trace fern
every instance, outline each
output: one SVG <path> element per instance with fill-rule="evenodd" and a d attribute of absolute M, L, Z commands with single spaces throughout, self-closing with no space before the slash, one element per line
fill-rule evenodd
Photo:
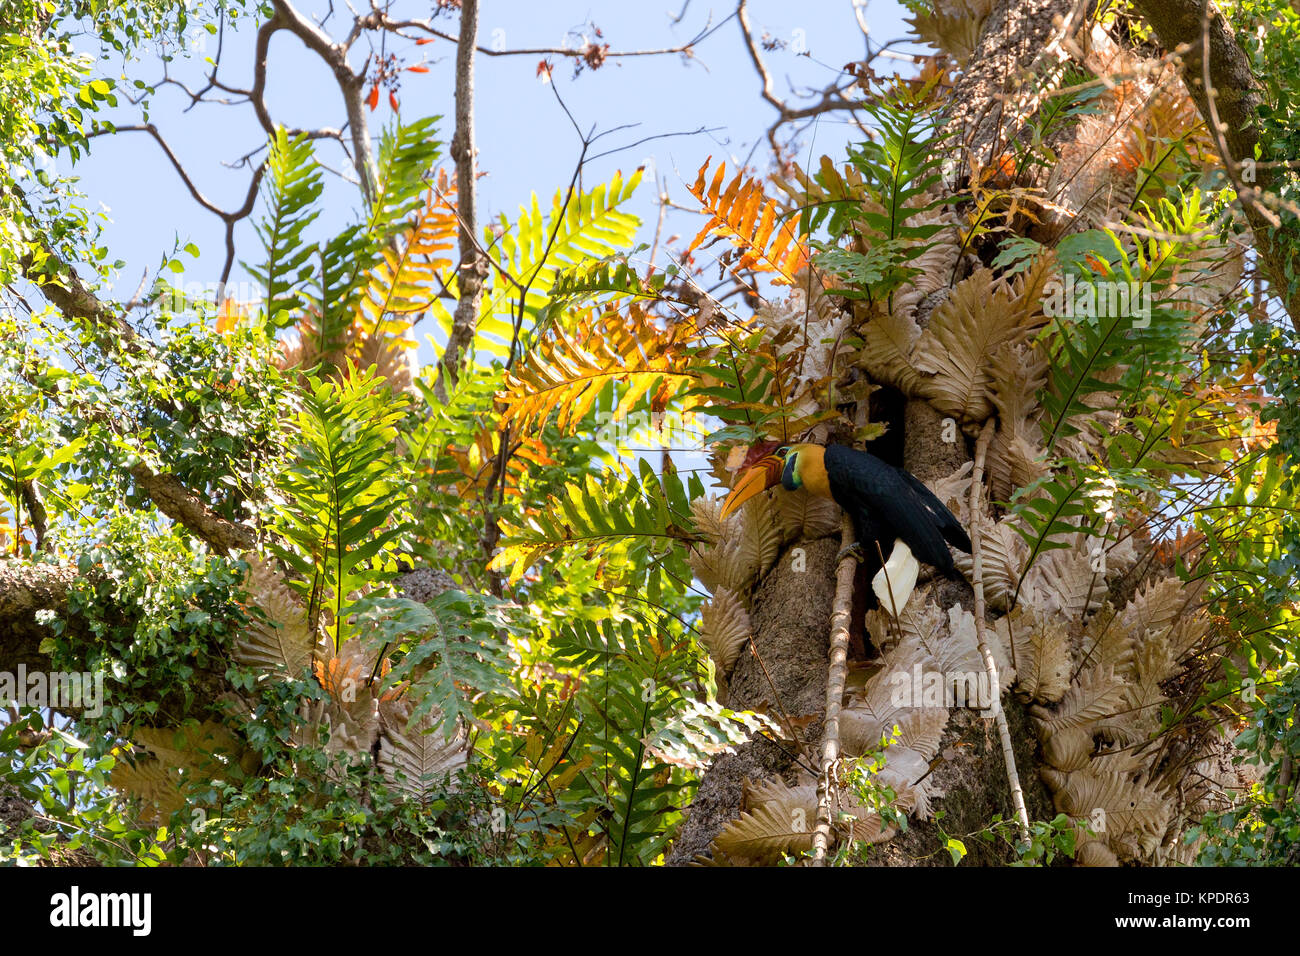
<path fill-rule="evenodd" d="M 941 182 L 938 145 L 933 136 L 933 116 L 914 101 L 893 102 L 885 98 L 863 106 L 879 128 L 879 136 L 849 151 L 850 161 L 856 175 L 851 192 L 834 166 L 824 163 L 817 177 L 821 193 L 827 195 L 826 207 L 811 218 L 818 222 L 828 210 L 831 236 L 857 235 L 860 248 L 844 248 L 830 243 L 818 243 L 817 265 L 851 284 L 833 291 L 846 297 L 876 300 L 886 298 L 922 271 L 909 264 L 933 245 L 928 241 L 946 226 L 940 222 L 914 223 L 910 220 L 949 201 L 931 198 L 930 192 Z"/>
<path fill-rule="evenodd" d="M 428 230 L 428 225 L 411 227 L 410 221 L 420 211 L 431 165 L 439 157 L 439 144 L 433 135 L 437 117 L 429 117 L 408 125 L 396 125 L 384 131 L 377 160 L 377 195 L 364 222 L 347 227 L 320 247 L 314 294 L 306 297 L 317 319 L 315 350 L 319 355 L 331 355 L 343 348 L 363 291 L 363 277 L 379 265 L 399 234 L 408 233 L 404 247 L 410 246 L 412 230 L 417 235 Z M 442 191 L 448 191 L 444 175 Z M 451 231 L 456 229 L 453 212 Z"/>
<path fill-rule="evenodd" d="M 631 258 L 645 251 L 647 247 L 643 244 L 629 251 L 586 262 L 582 262 L 558 274 L 550 292 L 554 300 L 568 303 L 581 302 L 597 296 L 608 296 L 612 299 L 650 299 L 656 301 L 673 301 L 664 294 L 665 284 L 678 274 L 677 266 L 671 266 L 662 273 L 651 273 L 643 277 L 631 263 Z"/>
<path fill-rule="evenodd" d="M 772 274 L 772 281 L 777 284 L 796 284 L 796 275 L 807 263 L 806 236 L 798 233 L 791 221 L 781 222 L 783 215 L 776 201 L 767 199 L 759 181 L 745 178 L 744 172 L 737 173 L 724 190 L 722 186 L 726 171 L 725 163 L 719 165 L 710 182 L 705 179 L 710 159 L 700 167 L 696 183 L 687 188 L 711 217 L 686 250 L 687 256 L 711 236 L 726 238 L 743 251 L 731 268 L 737 272 L 748 270 Z"/>
<path fill-rule="evenodd" d="M 469 759 L 463 730 L 448 737 L 438 733 L 438 729 L 457 728 L 455 721 L 446 720 L 435 710 L 402 724 L 400 715 L 393 724 L 385 724 L 385 741 L 379 753 L 378 766 L 387 781 L 399 792 L 413 799 L 424 801 L 445 792 L 447 780 L 452 773 L 464 766 Z"/>
<path fill-rule="evenodd" d="M 617 422 L 653 391 L 652 400 L 661 410 L 671 396 L 697 379 L 698 374 L 683 361 L 692 332 L 681 325 L 661 330 L 644 310 L 635 303 L 624 312 L 583 310 L 572 317 L 572 327 L 566 330 L 564 320 L 554 321 L 517 369 L 507 375 L 506 386 L 500 397 L 504 405 L 503 422 L 514 422 L 517 431 L 524 431 L 556 414 L 559 428 L 571 431 L 588 415 L 606 386 L 622 386 L 612 416 Z"/>
<path fill-rule="evenodd" d="M 296 420 L 299 438 L 294 459 L 279 479 L 285 504 L 278 509 L 278 529 L 290 546 L 274 546 L 275 551 L 300 577 L 293 583 L 306 599 L 309 627 L 314 630 L 323 610 L 336 650 L 345 643 L 351 631 L 348 620 L 356 594 L 384 579 L 380 555 L 403 530 L 402 524 L 393 519 L 402 489 L 391 482 L 395 426 L 404 414 L 403 401 L 395 401 L 375 378 L 351 371 L 340 382 L 311 380 Z"/>
<path fill-rule="evenodd" d="M 429 175 L 434 162 L 439 158 L 441 145 L 434 135 L 439 116 L 432 116 L 404 125 L 399 122 L 385 130 L 381 138 L 377 162 L 378 177 L 376 198 L 371 207 L 366 230 L 381 243 L 405 229 L 410 218 L 416 214 L 425 203 L 423 197 L 430 186 Z"/>
<path fill-rule="evenodd" d="M 642 172 L 640 168 L 626 181 L 621 174 L 588 192 L 576 192 L 567 197 L 563 188 L 554 195 L 549 215 L 544 215 L 534 193 L 530 209 L 522 209 L 513 226 L 503 214 L 499 222 L 500 239 L 496 239 L 490 227 L 484 235 L 497 275 L 490 294 L 484 296 L 479 319 L 479 333 L 475 346 L 491 355 L 509 356 L 511 346 L 518 338 L 526 346 L 532 324 L 539 319 L 548 305 L 556 278 L 566 270 L 591 259 L 598 259 L 631 245 L 640 219 L 622 209 L 640 183 Z"/>
<path fill-rule="evenodd" d="M 255 227 L 267 256 L 261 266 L 244 266 L 264 286 L 267 322 L 274 329 L 283 329 L 292 323 L 294 311 L 302 305 L 303 298 L 297 290 L 311 275 L 313 246 L 305 241 L 304 232 L 320 213 L 312 207 L 323 191 L 321 170 L 315 161 L 311 142 L 304 134 L 290 139 L 283 127 L 277 127 L 270 144 L 264 200 L 267 207 L 267 219 Z"/>
<path fill-rule="evenodd" d="M 600 478 L 589 474 L 549 500 L 547 508 L 526 514 L 522 523 L 503 522 L 501 551 L 490 562 L 489 569 L 508 571 L 511 585 L 519 581 L 527 569 L 546 556 L 566 549 L 581 549 L 585 559 L 600 559 L 607 575 L 646 585 L 657 579 L 657 571 L 666 569 L 682 582 L 690 580 L 682 545 L 694 540 L 684 491 L 676 475 L 657 476 L 648 462 L 641 460 L 639 478 L 612 473 Z M 698 477 L 692 476 L 692 496 L 704 493 Z M 647 596 L 656 598 L 653 586 Z"/>
<path fill-rule="evenodd" d="M 1106 303 L 1107 308 L 1093 307 L 1086 311 L 1106 314 L 1077 316 L 1074 322 L 1058 320 L 1054 328 L 1051 369 L 1047 391 L 1042 395 L 1044 443 L 1050 453 L 1061 439 L 1079 432 L 1074 420 L 1092 415 L 1098 408 L 1088 403 L 1089 396 L 1104 394 L 1123 396 L 1126 403 L 1178 381 L 1186 366 L 1191 325 L 1197 315 L 1175 296 L 1156 297 L 1152 290 L 1166 290 L 1184 273 L 1195 284 L 1195 266 L 1204 259 L 1201 247 L 1209 234 L 1208 212 L 1202 206 L 1199 191 L 1190 190 L 1177 205 L 1163 199 L 1142 223 L 1146 239 L 1128 246 L 1113 232 L 1107 230 L 1112 262 L 1094 253 L 1086 259 L 1092 270 L 1077 277 L 1077 288 L 1082 290 L 1083 302 Z M 1132 291 L 1149 293 L 1150 314 L 1137 316 Z M 1125 304 L 1117 290 L 1125 290 L 1128 308 L 1113 308 Z"/>
<path fill-rule="evenodd" d="M 588 755 L 573 782 L 568 800 L 581 809 L 598 810 L 595 822 L 606 844 L 605 862 L 610 865 L 651 864 L 662 851 L 672 835 L 671 822 L 679 817 L 678 804 L 686 779 L 675 779 L 674 767 L 655 755 L 650 742 L 673 740 L 672 721 L 682 705 L 682 688 L 695 672 L 689 642 L 677 621 L 656 617 L 649 618 L 621 616 L 596 621 L 579 619 L 566 622 L 553 642 L 558 655 L 584 667 L 586 675 L 574 700 L 581 724 L 574 744 Z"/>
<path fill-rule="evenodd" d="M 810 175 L 796 164 L 793 169 L 793 184 L 782 177 L 775 178 L 776 186 L 786 193 L 800 212 L 800 231 L 810 235 L 822 226 L 834 210 L 845 210 L 860 205 L 866 195 L 861 176 L 849 162 L 839 169 L 828 156 L 822 156 L 818 171 Z"/>
<path fill-rule="evenodd" d="M 1086 494 L 1088 478 L 1072 468 L 1061 474 L 1049 475 L 1016 492 L 1010 504 L 1010 510 L 1019 520 L 1011 525 L 1027 542 L 1030 552 L 1021 567 L 1020 579 L 1008 607 L 1014 607 L 1029 571 L 1038 557 L 1045 551 L 1069 547 L 1070 543 L 1059 539 L 1072 538 L 1082 531 L 1088 533 L 1090 526 L 1080 520 L 1093 512 Z"/>
<path fill-rule="evenodd" d="M 688 700 L 684 708 L 655 730 L 646 742 L 649 751 L 664 762 L 700 771 L 705 770 L 717 755 L 733 752 L 757 733 L 767 732 L 779 737 L 780 731 L 775 721 L 763 715 L 727 709 L 714 701 L 702 702 Z"/>
<path fill-rule="evenodd" d="M 1117 314 L 1059 327 L 1059 338 L 1055 356 L 1049 367 L 1048 389 L 1040 396 L 1045 413 L 1042 420 L 1045 449 L 1051 453 L 1059 441 L 1081 431 L 1074 419 L 1084 418 L 1098 411 L 1099 407 L 1086 402 L 1090 396 L 1116 393 L 1120 389 L 1115 383 L 1102 380 L 1099 376 L 1130 355 L 1131 345 L 1125 332 L 1132 327 L 1132 315 Z"/>
<path fill-rule="evenodd" d="M 450 207 L 447 197 L 449 189 L 444 182 L 442 190 L 430 190 L 423 206 L 415 217 L 382 251 L 374 267 L 369 273 L 358 300 L 357 317 L 360 326 L 369 335 L 379 335 L 385 330 L 386 317 L 393 314 L 403 315 L 422 312 L 436 299 L 452 264 L 448 254 L 454 247 L 457 222 L 454 208 Z"/>
<path fill-rule="evenodd" d="M 771 435 L 789 436 L 812 424 L 794 421 L 791 406 L 800 357 L 796 349 L 780 355 L 778 344 L 760 330 L 731 334 L 724 345 L 702 349 L 693 362 L 707 370 L 683 397 L 683 401 L 721 421 L 724 427 L 707 436 L 706 443 L 739 442 L 752 444 Z"/>
<path fill-rule="evenodd" d="M 232 657 L 237 664 L 254 669 L 260 675 L 269 675 L 279 679 L 295 680 L 303 676 L 311 660 L 315 642 L 313 633 L 308 627 L 305 609 L 274 569 L 260 558 L 249 556 L 248 569 L 243 586 L 255 610 L 242 634 L 236 639 L 232 648 Z"/>
<path fill-rule="evenodd" d="M 850 151 L 850 160 L 861 176 L 864 192 L 881 208 L 855 210 L 848 204 L 834 207 L 829 226 L 832 235 L 843 235 L 851 224 L 859 221 L 886 240 L 924 241 L 937 231 L 937 226 L 915 226 L 908 221 L 918 214 L 941 205 L 943 200 L 930 200 L 927 194 L 942 182 L 940 163 L 944 143 L 935 136 L 934 114 L 921 107 L 920 100 L 909 97 L 896 102 L 885 100 L 864 104 L 864 109 L 879 128 L 879 136 Z"/>
<path fill-rule="evenodd" d="M 414 703 L 410 719 L 415 722 L 429 715 L 438 715 L 446 741 L 476 717 L 475 705 L 498 707 L 515 693 L 508 677 L 513 667 L 502 635 L 517 627 L 513 605 L 487 595 L 450 590 L 440 593 L 426 604 L 392 598 L 371 598 L 355 606 L 357 626 L 366 630 L 373 642 L 382 641 L 400 659 L 385 676 L 385 687 L 405 690 L 405 697 Z"/>

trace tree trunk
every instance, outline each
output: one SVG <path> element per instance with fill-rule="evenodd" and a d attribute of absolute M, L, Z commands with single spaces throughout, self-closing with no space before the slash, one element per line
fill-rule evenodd
<path fill-rule="evenodd" d="M 1066 682 L 1054 691 L 1022 679 L 1012 692 L 1014 654 L 1057 624 L 1027 608 L 1007 616 L 1004 601 L 985 613 L 985 627 L 1008 680 L 999 680 L 1010 745 L 1030 821 L 1051 821 L 1059 810 L 1101 826 L 1092 836 L 1081 836 L 1081 863 L 1154 862 L 1177 858 L 1176 838 L 1188 806 L 1205 796 L 1184 791 L 1171 755 L 1132 757 L 1092 749 L 1102 722 L 1071 718 L 1072 702 L 1096 686 L 1131 701 L 1134 690 L 1078 644 L 1089 619 L 1140 617 L 1173 593 L 1168 567 L 1136 560 L 1122 573 L 1101 573 L 1105 601 L 1093 603 L 1091 591 L 1068 635 L 1074 649 Z M 822 538 L 793 541 L 755 585 L 750 605 L 751 640 L 726 679 L 727 706 L 765 711 L 800 738 L 797 744 L 756 740 L 716 760 L 705 775 L 668 862 L 771 862 L 718 851 L 745 818 L 763 807 L 795 807 L 802 822 L 821 740 L 837 540 L 828 526 Z M 1026 138 L 1038 78 L 1051 75 L 1087 38 L 1068 0 L 999 0 L 988 15 L 952 93 L 947 132 L 953 140 L 961 178 L 996 165 L 1010 144 Z M 868 862 L 895 865 L 947 864 L 944 833 L 964 839 L 989 827 L 995 817 L 1015 819 L 1002 742 L 989 710 L 948 707 L 937 745 L 911 751 L 925 758 L 902 778 L 889 778 L 911 820 L 905 833 L 870 832 Z M 954 418 L 931 403 L 924 369 L 908 381 L 905 410 L 892 425 L 902 430 L 902 465 L 950 501 L 969 499 L 973 441 L 988 422 L 997 425 L 993 445 L 999 458 L 1015 436 L 1016 420 L 994 397 L 987 414 Z M 970 584 L 939 579 L 926 586 L 924 575 L 904 614 L 937 620 L 941 658 L 973 628 L 974 595 Z M 884 619 L 877 615 L 868 654 L 885 656 L 858 661 L 845 706 L 871 698 L 900 654 Z M 916 298 L 910 317 L 924 331 L 957 284 L 992 262 L 997 244 L 987 241 L 985 248 L 964 248 L 951 282 Z M 1004 841 L 965 840 L 969 862 L 994 864 L 1015 859 L 1013 830 Z M 1002 534 L 1001 511 L 987 502 L 1010 498 L 1006 487 L 982 490 L 984 534 Z M 1077 125 L 1052 145 L 1064 163 L 1085 131 Z M 787 852 L 810 847 L 795 824 L 787 835 Z M 1153 805 L 1126 818 L 1120 810 L 1145 798 Z M 1123 635 L 1124 648 L 1139 647 L 1149 634 Z M 1179 759 L 1213 759 L 1211 751 L 1191 749 Z M 1202 624 L 1203 610 L 1183 604 L 1189 618 Z M 849 334 L 862 335 L 865 327 L 859 312 Z M 1129 778 L 1143 781 L 1118 796 Z M 933 818 L 942 809 L 942 831 Z M 1052 180 L 1042 187 L 1065 189 Z M 846 806 L 862 822 L 864 813 Z"/>

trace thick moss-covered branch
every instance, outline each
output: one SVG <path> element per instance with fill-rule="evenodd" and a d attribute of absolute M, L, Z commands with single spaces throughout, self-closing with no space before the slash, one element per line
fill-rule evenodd
<path fill-rule="evenodd" d="M 48 664 L 48 656 L 39 649 L 41 641 L 54 635 L 48 625 L 38 618 L 39 612 L 48 611 L 61 616 L 65 611 L 69 589 L 77 575 L 75 568 L 66 565 L 48 564 L 31 564 L 9 559 L 0 559 L 0 670 L 12 672 L 22 665 L 30 669 L 44 669 Z"/>

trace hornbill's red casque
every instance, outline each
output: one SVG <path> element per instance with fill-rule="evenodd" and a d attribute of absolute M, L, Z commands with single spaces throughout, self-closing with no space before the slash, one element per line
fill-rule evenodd
<path fill-rule="evenodd" d="M 801 443 L 779 448 L 743 472 L 723 505 L 723 518 L 735 512 L 744 502 L 779 483 L 787 490 L 805 489 L 811 493 L 831 498 L 851 517 L 858 542 L 852 548 L 868 567 L 876 595 L 895 610 L 901 610 L 915 582 L 918 559 L 951 577 L 955 572 L 948 544 L 968 554 L 971 549 L 970 539 L 955 517 L 919 479 L 869 453 L 844 446 Z"/>

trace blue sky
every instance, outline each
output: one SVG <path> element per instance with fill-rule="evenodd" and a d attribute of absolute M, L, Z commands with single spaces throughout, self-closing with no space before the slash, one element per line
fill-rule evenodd
<path fill-rule="evenodd" d="M 675 55 L 611 59 L 604 68 L 575 78 L 569 63 L 555 57 L 554 84 L 580 125 L 600 131 L 631 122 L 639 125 L 605 136 L 594 153 L 640 140 L 707 128 L 709 132 L 655 139 L 591 162 L 584 173 L 587 186 L 645 163 L 648 171 L 633 208 L 643 219 L 642 239 L 648 242 L 657 215 L 650 175 L 665 179 L 668 195 L 687 206 L 694 203 L 685 188 L 708 155 L 732 165 L 750 156 L 761 170 L 771 161 L 762 135 L 776 114 L 759 96 L 759 83 L 734 18 L 701 43 L 694 60 Z M 222 223 L 195 203 L 155 142 L 144 133 L 126 132 L 96 139 L 91 155 L 73 169 L 91 203 L 107 206 L 106 243 L 113 257 L 126 261 L 115 290 L 124 299 L 134 292 L 146 267 L 152 283 L 161 256 L 192 240 L 202 252 L 197 262 L 187 258 L 183 282 L 216 283 L 224 254 Z M 481 215 L 515 212 L 537 190 L 545 206 L 555 189 L 569 182 L 581 144 L 551 90 L 535 76 L 540 56 L 477 57 L 477 129 Z M 733 13 L 733 4 L 690 0 L 679 23 L 683 0 L 658 0 L 652 3 L 485 0 L 481 12 L 480 43 L 508 48 L 578 45 L 594 21 L 613 50 L 674 47 Z M 200 104 L 185 112 L 190 99 L 177 87 L 161 87 L 150 115 L 204 194 L 221 208 L 238 208 L 247 188 L 249 169 L 228 167 L 263 144 L 264 137 L 249 105 Z M 865 43 L 850 0 L 821 0 L 799 4 L 754 0 L 749 13 L 755 34 L 783 41 L 787 48 L 764 53 L 780 96 L 790 99 L 792 90 L 827 85 L 845 63 L 862 57 Z M 275 121 L 291 126 L 343 126 L 344 114 L 338 91 L 324 65 L 288 32 L 273 38 L 268 59 L 268 105 Z M 451 138 L 453 45 L 440 40 L 421 46 L 389 36 L 388 50 L 409 65 L 425 63 L 429 73 L 402 73 L 401 111 L 407 121 L 434 113 L 447 117 L 439 138 Z M 234 87 L 251 85 L 254 24 L 250 21 L 226 32 L 219 76 Z M 825 115 L 802 138 L 802 154 L 841 156 L 856 132 L 842 115 Z M 360 205 L 356 186 L 328 175 L 320 237 L 350 219 Z M 185 57 L 171 63 L 170 74 L 196 89 L 218 40 L 195 30 Z M 904 12 L 894 0 L 871 0 L 864 13 L 875 43 L 905 37 Z M 136 64 L 101 63 L 104 72 L 156 80 L 162 76 L 162 61 L 152 56 Z M 236 229 L 238 257 L 256 262 L 260 251 L 249 220 Z M 341 149 L 325 141 L 317 155 L 330 168 L 351 172 Z M 385 95 L 370 117 L 375 137 L 393 115 Z M 694 231 L 699 221 L 675 214 L 664 235 Z M 120 123 L 139 122 L 139 112 L 125 104 L 112 116 Z M 316 19 L 327 11 L 328 4 L 303 1 L 298 7 Z M 359 67 L 370 48 L 362 40 L 353 49 L 353 66 Z M 325 27 L 338 37 L 348 26 L 336 15 Z M 423 17 L 432 4 L 411 3 L 406 12 Z M 453 33 L 459 21 L 451 15 L 441 21 Z M 248 278 L 237 266 L 232 283 Z"/>

